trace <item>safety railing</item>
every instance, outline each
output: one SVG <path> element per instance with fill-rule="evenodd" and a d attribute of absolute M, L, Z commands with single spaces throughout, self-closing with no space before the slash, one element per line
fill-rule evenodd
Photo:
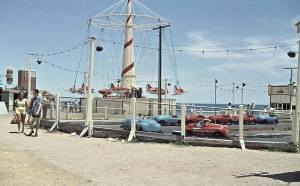
<path fill-rule="evenodd" d="M 123 100 L 93 100 L 93 120 L 124 120 L 129 119 L 130 124 L 122 127 L 130 130 L 130 135 L 128 139 L 130 141 L 134 139 L 136 131 L 140 130 L 144 132 L 158 132 L 162 135 L 168 135 L 177 134 L 184 141 L 186 137 L 193 138 L 201 138 L 222 139 L 239 140 L 242 148 L 247 147 L 247 141 L 280 142 L 294 142 L 297 137 L 295 131 L 293 131 L 295 122 L 294 119 L 295 114 L 287 111 L 263 110 L 245 109 L 242 105 L 238 108 L 213 107 L 205 106 L 196 106 L 183 103 L 162 103 L 162 115 L 158 117 L 158 103 L 154 101 L 138 100 L 134 98 Z M 53 124 L 52 131 L 55 127 L 59 127 L 59 122 L 65 120 L 85 120 L 85 99 L 81 98 L 60 97 L 57 94 L 56 98 L 43 104 L 43 118 L 56 121 L 54 126 Z M 153 125 L 154 128 L 142 128 L 144 121 L 146 125 Z M 76 105 L 72 102 L 76 100 L 78 104 Z M 156 125 L 159 129 L 155 129 L 155 123 Z M 156 121 L 151 123 L 149 120 Z"/>

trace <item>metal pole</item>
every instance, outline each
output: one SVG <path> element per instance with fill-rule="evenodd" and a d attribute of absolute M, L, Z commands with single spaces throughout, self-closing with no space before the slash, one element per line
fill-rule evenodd
<path fill-rule="evenodd" d="M 217 103 L 217 97 L 216 99 L 217 95 L 217 82 L 218 82 L 215 78 L 215 97 L 213 98 L 215 98 L 214 102 L 215 108 L 217 105 L 216 106 Z M 216 108 L 215 109 L 214 115 L 215 119 L 215 124 L 216 122 Z"/>
<path fill-rule="evenodd" d="M 58 93 L 56 96 L 56 116 L 55 120 L 56 120 L 54 124 L 52 126 L 50 130 L 50 132 L 54 130 L 54 129 L 56 126 L 58 130 L 59 128 L 60 114 L 60 96 Z"/>
<path fill-rule="evenodd" d="M 293 68 L 289 69 L 291 70 L 290 73 L 290 85 L 292 88 L 291 87 L 290 98 L 290 112 L 292 112 L 292 100 L 293 86 Z"/>
<path fill-rule="evenodd" d="M 30 102 L 31 94 L 31 70 L 32 56 L 34 54 L 30 53 L 29 54 L 28 69 L 28 83 L 27 81 L 28 85 L 27 89 L 28 95 L 28 99 Z"/>
<path fill-rule="evenodd" d="M 286 68 L 282 68 L 285 69 L 290 70 L 290 80 L 289 85 L 292 86 L 292 91 L 290 93 L 290 112 L 292 112 L 292 100 L 293 86 L 293 70 L 298 68 L 296 67 L 284 67 Z"/>
<path fill-rule="evenodd" d="M 234 100 L 235 102 L 234 98 L 235 100 L 235 83 L 231 83 L 233 84 L 232 91 L 232 105 L 234 105 Z"/>
<path fill-rule="evenodd" d="M 95 37 L 90 37 L 90 58 L 88 74 L 88 82 L 87 99 L 87 112 L 86 116 L 87 118 L 86 122 L 87 121 L 86 125 L 88 126 L 88 136 L 91 137 L 92 137 L 93 133 L 93 128 L 92 111 L 92 86 L 93 76 L 94 60 L 95 42 Z"/>
<path fill-rule="evenodd" d="M 168 94 L 167 87 L 167 79 L 165 79 L 165 99 L 164 104 L 165 102 L 164 106 L 165 104 L 165 114 L 167 114 L 167 104 L 166 106 L 167 102 L 167 92 Z"/>
<path fill-rule="evenodd" d="M 181 140 L 183 141 L 186 135 L 185 122 L 186 111 L 186 107 L 184 102 L 182 102 L 181 107 Z"/>
<path fill-rule="evenodd" d="M 299 46 L 298 47 L 298 64 L 297 81 L 296 99 L 296 115 L 295 113 L 296 119 L 295 117 L 296 122 L 293 123 L 293 142 L 296 147 L 299 148 L 299 128 L 300 110 L 300 39 L 298 42 Z"/>
<path fill-rule="evenodd" d="M 242 85 L 241 94 L 241 103 L 243 106 L 243 91 L 244 89 Z"/>
<path fill-rule="evenodd" d="M 215 95 L 214 99 L 215 97 L 214 102 L 216 108 L 217 101 L 217 97 L 216 99 L 217 95 L 217 80 L 215 80 Z"/>
<path fill-rule="evenodd" d="M 244 125 L 243 127 L 244 124 L 243 121 L 244 113 L 243 109 L 243 105 L 240 105 L 239 116 L 239 140 L 240 146 L 242 150 L 245 150 L 244 136 L 243 132 L 244 128 L 243 130 Z"/>
<path fill-rule="evenodd" d="M 162 89 L 161 84 L 161 73 L 162 57 L 162 29 L 171 26 L 169 25 L 162 25 L 164 26 L 159 26 L 155 28 L 153 28 L 154 30 L 158 29 L 159 31 L 159 52 L 158 69 L 158 115 L 161 115 L 161 87 Z"/>
<path fill-rule="evenodd" d="M 162 29 L 160 26 L 159 33 L 159 54 L 158 69 L 158 91 L 159 89 L 158 94 L 158 115 L 161 115 L 161 71 L 162 55 Z"/>

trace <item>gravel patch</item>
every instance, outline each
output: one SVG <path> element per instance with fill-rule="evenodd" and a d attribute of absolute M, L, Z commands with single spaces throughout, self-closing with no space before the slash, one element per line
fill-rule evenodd
<path fill-rule="evenodd" d="M 126 141 L 96 138 L 80 138 L 76 135 L 65 134 L 57 132 L 53 133 L 49 133 L 45 130 L 40 130 L 39 137 L 36 138 L 9 132 L 17 131 L 17 127 L 13 125 L 8 124 L 9 116 L 0 116 L 0 145 L 13 149 L 16 153 L 24 151 L 30 153 L 31 157 L 38 159 L 38 162 L 45 163 L 64 171 L 63 175 L 65 174 L 76 175 L 87 183 L 94 185 L 207 185 L 300 185 L 300 154 L 251 150 L 247 150 L 243 151 L 239 149 L 229 148 L 197 147 L 168 144 L 140 143 L 127 143 Z M 26 132 L 30 132 L 27 128 Z"/>

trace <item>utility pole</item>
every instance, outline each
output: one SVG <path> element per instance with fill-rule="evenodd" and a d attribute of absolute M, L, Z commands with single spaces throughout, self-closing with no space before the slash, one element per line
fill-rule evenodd
<path fill-rule="evenodd" d="M 170 24 L 166 25 L 163 25 L 153 28 L 153 30 L 157 30 L 158 28 L 159 32 L 159 52 L 158 69 L 158 115 L 161 115 L 161 89 L 162 91 L 161 81 L 162 59 L 162 29 L 167 28 L 165 27 L 170 27 Z"/>
<path fill-rule="evenodd" d="M 235 83 L 232 83 L 233 87 L 232 88 L 232 105 L 234 105 L 235 97 Z"/>
<path fill-rule="evenodd" d="M 34 55 L 33 53 L 29 53 L 28 68 L 28 76 L 27 76 L 28 78 L 27 83 L 28 87 L 27 88 L 28 100 L 30 100 L 31 96 L 31 69 L 32 59 L 32 55 Z"/>
<path fill-rule="evenodd" d="M 298 150 L 299 148 L 299 130 L 300 108 L 300 40 L 298 40 L 298 64 L 297 81 L 296 99 L 296 115 L 294 124 L 292 128 L 293 128 L 293 141 L 297 148 Z M 297 32 L 299 35 L 300 31 L 300 21 L 296 23 L 297 28 Z"/>
<path fill-rule="evenodd" d="M 291 88 L 290 97 L 290 110 L 292 113 L 292 98 L 293 88 L 294 90 L 293 85 L 294 85 L 293 80 L 293 70 L 298 68 L 296 67 L 285 67 L 284 69 L 290 70 L 290 81 L 289 86 L 293 87 Z"/>
<path fill-rule="evenodd" d="M 219 80 L 215 79 L 215 91 L 214 102 L 216 108 L 217 100 L 217 85 L 218 81 Z"/>
<path fill-rule="evenodd" d="M 87 92 L 85 114 L 85 127 L 82 132 L 81 131 L 80 137 L 83 137 L 87 131 L 89 137 L 92 137 L 93 133 L 93 128 L 92 109 L 93 111 L 92 104 L 93 97 L 92 92 L 92 85 L 93 75 L 94 61 L 95 43 L 95 37 L 90 37 L 90 41 L 89 39 L 90 45 L 90 56 L 88 69 L 87 80 L 88 85 L 87 86 Z M 102 51 L 104 49 L 102 48 L 98 51 Z"/>
<path fill-rule="evenodd" d="M 246 84 L 244 83 L 242 83 L 241 94 L 241 105 L 243 105 L 243 96 L 244 90 L 244 86 L 246 86 Z"/>
<path fill-rule="evenodd" d="M 294 84 L 293 83 L 293 70 L 298 68 L 296 67 L 285 67 L 284 69 L 290 70 L 290 85 Z"/>
<path fill-rule="evenodd" d="M 218 81 L 219 80 L 215 79 L 215 84 L 214 89 L 215 95 L 214 99 L 215 98 L 214 102 L 214 106 L 216 107 L 217 101 L 217 85 Z M 215 110 L 214 114 L 215 118 L 215 124 L 216 122 L 216 108 L 213 110 Z"/>

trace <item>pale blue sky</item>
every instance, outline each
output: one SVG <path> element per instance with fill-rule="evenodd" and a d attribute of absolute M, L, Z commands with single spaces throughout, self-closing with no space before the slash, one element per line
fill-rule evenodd
<path fill-rule="evenodd" d="M 215 0 L 139 0 L 145 5 L 171 22 L 175 47 L 187 50 L 219 50 L 249 48 L 254 48 L 268 46 L 273 46 L 283 43 L 296 43 L 298 37 L 294 23 L 300 20 L 300 0 L 229 0 L 225 1 Z M 0 4 L 0 52 L 1 60 L 0 73 L 4 74 L 7 67 L 12 66 L 15 71 L 25 68 L 28 59 L 27 52 L 33 52 L 46 53 L 71 47 L 83 41 L 87 26 L 88 18 L 107 8 L 116 1 L 112 0 L 1 0 Z M 287 51 L 297 49 L 296 45 L 289 48 L 280 48 L 276 50 L 267 50 L 239 53 L 205 53 L 179 52 L 175 53 L 177 63 L 179 80 L 182 87 L 188 90 L 187 94 L 173 98 L 188 102 L 213 103 L 214 97 L 214 87 L 205 85 L 212 85 L 216 77 L 222 89 L 218 89 L 217 103 L 225 103 L 232 100 L 231 87 L 233 82 L 239 84 L 246 82 L 248 91 L 245 91 L 244 104 L 253 101 L 260 103 L 268 103 L 269 100 L 266 91 L 267 84 L 287 84 L 289 80 L 289 72 L 282 68 L 296 65 L 296 59 L 289 59 L 286 55 Z M 75 74 L 58 69 L 46 64 L 38 65 L 34 62 L 33 69 L 37 71 L 39 88 L 45 89 L 67 95 L 66 89 L 73 85 Z M 119 61 L 114 63 L 110 60 L 113 58 L 117 60 L 121 57 L 119 48 L 102 42 L 105 51 L 96 54 L 95 72 L 100 76 L 95 77 L 94 84 L 95 89 L 103 88 L 112 80 L 102 77 L 104 73 L 111 78 L 118 79 Z M 155 83 L 157 58 L 153 51 L 142 51 L 142 55 L 147 56 L 137 64 L 138 75 L 142 75 L 140 85 L 144 87 L 146 83 Z M 47 60 L 65 67 L 75 69 L 80 57 L 81 49 L 66 54 L 45 58 Z M 164 76 L 174 84 L 174 73 L 170 60 L 170 53 L 164 53 Z M 112 34 L 105 32 L 105 38 L 118 41 L 122 40 L 119 33 Z M 152 32 L 146 40 L 150 45 L 157 44 L 156 32 Z M 87 52 L 84 52 L 81 70 L 85 70 L 87 62 Z M 167 44 L 170 44 L 169 29 L 165 31 Z M 240 93 L 236 92 L 236 102 L 240 103 Z M 82 82 L 82 75 L 79 75 L 77 86 Z M 142 37 L 136 34 L 137 40 Z M 13 84 L 17 84 L 16 76 Z M 137 56 L 140 51 L 136 48 Z"/>

